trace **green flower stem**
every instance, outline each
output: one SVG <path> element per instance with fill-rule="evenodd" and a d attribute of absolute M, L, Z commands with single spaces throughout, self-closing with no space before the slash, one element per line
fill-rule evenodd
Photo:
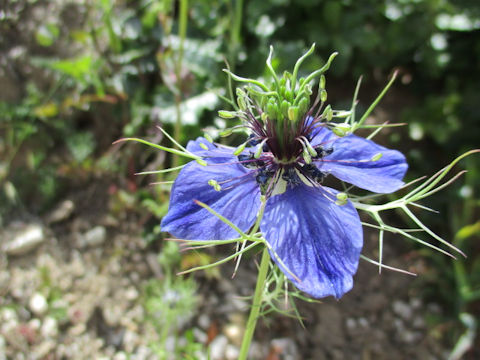
<path fill-rule="evenodd" d="M 188 16 L 188 0 L 180 0 L 179 23 L 179 35 L 180 41 L 177 62 L 175 70 L 177 91 L 175 95 L 176 121 L 174 131 L 174 138 L 179 142 L 182 130 L 181 101 L 182 101 L 182 66 L 184 51 L 184 41 L 186 37 Z M 179 164 L 178 157 L 173 157 L 173 165 L 176 166 Z"/>
<path fill-rule="evenodd" d="M 268 248 L 265 246 L 263 250 L 262 257 L 259 269 L 255 291 L 252 305 L 247 323 L 246 328 L 242 342 L 239 356 L 239 360 L 246 360 L 248 356 L 248 353 L 255 329 L 256 325 L 258 319 L 262 301 L 262 297 L 264 290 L 265 282 L 269 267 L 270 257 L 268 252 Z"/>

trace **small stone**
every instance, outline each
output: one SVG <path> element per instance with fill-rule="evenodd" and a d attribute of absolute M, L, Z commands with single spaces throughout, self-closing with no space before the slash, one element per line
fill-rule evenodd
<path fill-rule="evenodd" d="M 42 325 L 41 329 L 41 333 L 43 337 L 48 338 L 53 338 L 57 336 L 58 334 L 58 326 L 57 322 L 54 318 L 50 317 L 46 317 Z"/>
<path fill-rule="evenodd" d="M 126 290 L 125 294 L 124 294 L 126 299 L 132 301 L 137 299 L 139 295 L 139 294 L 135 287 L 131 287 Z"/>
<path fill-rule="evenodd" d="M 6 355 L 6 342 L 4 337 L 0 335 L 0 360 L 5 360 L 7 359 L 5 353 Z"/>
<path fill-rule="evenodd" d="M 282 355 L 281 358 L 284 359 L 297 359 L 298 357 L 298 350 L 296 345 L 294 341 L 290 338 L 281 338 L 277 339 L 273 339 L 271 342 L 271 347 L 276 354 Z"/>
<path fill-rule="evenodd" d="M 40 329 L 41 325 L 41 321 L 39 319 L 35 318 L 33 319 L 31 319 L 28 323 L 28 327 L 31 329 L 36 331 Z"/>
<path fill-rule="evenodd" d="M 99 246 L 103 244 L 106 238 L 106 228 L 102 226 L 97 226 L 86 232 L 83 236 L 83 241 L 82 245 L 94 247 Z"/>
<path fill-rule="evenodd" d="M 225 359 L 228 360 L 234 360 L 238 359 L 239 353 L 239 349 L 235 346 L 231 344 L 228 344 L 225 349 Z"/>
<path fill-rule="evenodd" d="M 18 317 L 15 311 L 16 310 L 14 310 L 10 308 L 3 308 L 0 313 L 0 318 L 2 321 L 3 322 L 18 321 Z"/>
<path fill-rule="evenodd" d="M 204 313 L 205 314 L 201 314 L 198 318 L 198 321 L 197 321 L 200 328 L 207 331 L 210 326 L 211 321 L 208 315 Z"/>
<path fill-rule="evenodd" d="M 420 316 L 416 316 L 413 321 L 412 326 L 416 329 L 424 329 L 425 327 L 425 320 Z"/>
<path fill-rule="evenodd" d="M 221 360 L 225 358 L 225 353 L 228 342 L 228 339 L 223 335 L 218 335 L 210 344 L 210 351 L 211 359 L 214 360 Z"/>
<path fill-rule="evenodd" d="M 82 334 L 86 331 L 86 324 L 84 323 L 81 323 L 69 328 L 69 334 L 71 334 L 73 336 L 78 336 Z"/>
<path fill-rule="evenodd" d="M 411 319 L 413 314 L 412 308 L 406 303 L 402 301 L 398 300 L 397 300 L 393 302 L 393 309 L 394 313 L 401 317 L 402 319 L 407 320 L 407 321 Z"/>
<path fill-rule="evenodd" d="M 229 324 L 224 327 L 224 333 L 230 341 L 231 342 L 236 345 L 240 345 L 242 341 L 243 335 L 243 330 L 239 325 L 235 324 Z"/>
<path fill-rule="evenodd" d="M 32 312 L 37 315 L 43 315 L 48 309 L 48 304 L 46 299 L 42 294 L 38 293 L 34 293 L 29 302 L 29 307 Z"/>
<path fill-rule="evenodd" d="M 43 230 L 41 226 L 36 224 L 32 224 L 26 226 L 19 232 L 14 236 L 12 240 L 8 242 L 3 246 L 3 250 L 9 255 L 18 256 L 23 255 L 31 251 L 43 243 L 45 239 Z"/>
<path fill-rule="evenodd" d="M 368 328 L 369 326 L 368 320 L 366 318 L 362 317 L 361 316 L 358 320 L 358 324 L 362 327 L 364 328 Z"/>
<path fill-rule="evenodd" d="M 128 360 L 129 358 L 125 352 L 121 351 L 114 354 L 116 355 L 113 356 L 113 360 Z"/>
<path fill-rule="evenodd" d="M 193 328 L 193 334 L 196 341 L 197 342 L 204 344 L 206 344 L 208 340 L 208 335 L 203 331 L 198 328 L 194 327 L 196 328 Z"/>
<path fill-rule="evenodd" d="M 35 358 L 45 358 L 54 351 L 56 344 L 57 343 L 51 340 L 47 340 L 49 341 L 45 341 L 41 342 L 37 347 L 36 346 L 34 352 L 36 356 Z"/>
<path fill-rule="evenodd" d="M 73 212 L 75 208 L 75 204 L 70 200 L 64 200 L 52 211 L 47 215 L 46 219 L 47 223 L 51 224 L 60 222 L 70 217 L 70 216 Z"/>
<path fill-rule="evenodd" d="M 417 310 L 418 309 L 422 306 L 422 302 L 421 299 L 417 298 L 412 298 L 410 301 L 410 305 L 413 309 Z"/>
<path fill-rule="evenodd" d="M 357 326 L 357 321 L 353 318 L 347 318 L 346 323 L 346 327 L 348 331 L 354 330 Z"/>

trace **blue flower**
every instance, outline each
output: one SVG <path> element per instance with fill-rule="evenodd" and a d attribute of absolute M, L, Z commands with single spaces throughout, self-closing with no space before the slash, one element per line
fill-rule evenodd
<path fill-rule="evenodd" d="M 194 161 L 187 164 L 181 171 L 172 188 L 169 211 L 162 221 L 162 230 L 180 238 L 194 240 L 234 239 L 238 236 L 235 230 L 194 202 L 199 200 L 230 220 L 243 231 L 248 231 L 255 222 L 261 204 L 260 195 L 265 195 L 267 199 L 260 229 L 270 246 L 270 256 L 297 288 L 316 298 L 320 298 L 332 295 L 338 299 L 352 287 L 363 243 L 363 233 L 360 219 L 354 206 L 348 199 L 339 205 L 338 191 L 321 184 L 324 178 L 330 174 L 357 187 L 379 193 L 391 193 L 403 185 L 402 179 L 407 169 L 405 158 L 400 152 L 383 147 L 371 141 L 352 134 L 340 138 L 327 128 L 326 123 L 305 115 L 293 130 L 281 133 L 273 127 L 250 125 L 252 133 L 247 141 L 248 147 L 240 153 L 229 147 L 211 143 L 202 137 L 188 143 L 187 150 L 202 157 L 209 165 L 203 166 Z M 210 185 L 213 180 L 221 186 L 215 188 Z M 313 155 L 306 155 L 307 150 Z"/>

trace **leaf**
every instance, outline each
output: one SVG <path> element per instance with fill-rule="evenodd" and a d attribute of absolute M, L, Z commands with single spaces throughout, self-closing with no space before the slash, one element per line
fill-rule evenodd
<path fill-rule="evenodd" d="M 34 108 L 34 114 L 38 117 L 47 118 L 56 116 L 58 113 L 58 107 L 55 103 L 51 102 L 44 105 L 41 105 Z"/>

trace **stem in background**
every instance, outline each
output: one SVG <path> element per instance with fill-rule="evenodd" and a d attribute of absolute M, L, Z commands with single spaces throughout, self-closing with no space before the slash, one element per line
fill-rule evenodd
<path fill-rule="evenodd" d="M 179 36 L 180 40 L 179 47 L 178 56 L 175 69 L 176 83 L 177 91 L 175 95 L 176 120 L 174 132 L 174 137 L 176 141 L 180 142 L 180 138 L 182 130 L 181 104 L 182 98 L 182 66 L 184 51 L 184 41 L 186 37 L 187 28 L 188 12 L 188 0 L 180 0 L 179 23 Z M 178 166 L 178 157 L 174 155 L 173 162 L 173 167 Z"/>
<path fill-rule="evenodd" d="M 256 325 L 258 319 L 262 301 L 262 297 L 264 290 L 265 282 L 269 267 L 270 257 L 268 252 L 268 248 L 264 246 L 262 257 L 259 269 L 255 291 L 252 305 L 247 323 L 246 328 L 242 342 L 239 356 L 239 360 L 246 360 L 248 356 L 248 353 L 255 329 Z"/>
<path fill-rule="evenodd" d="M 241 31 L 242 20 L 243 14 L 243 0 L 235 0 L 235 5 L 233 17 L 233 24 L 232 29 L 230 35 L 230 60 L 229 58 L 230 63 L 230 67 L 233 73 L 235 70 L 236 60 L 240 43 L 241 37 L 240 35 Z"/>

